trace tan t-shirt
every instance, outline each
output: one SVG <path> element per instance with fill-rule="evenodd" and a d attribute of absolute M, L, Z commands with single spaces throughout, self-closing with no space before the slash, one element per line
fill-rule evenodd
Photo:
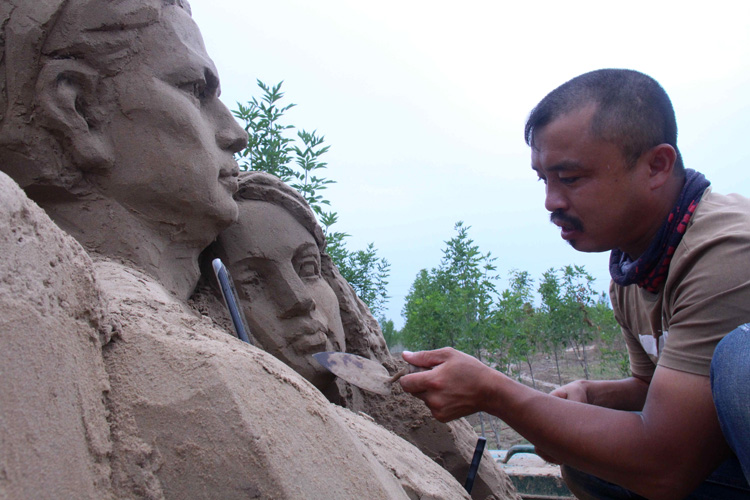
<path fill-rule="evenodd" d="M 657 364 L 671 369 L 708 376 L 712 356 L 717 343 L 727 334 L 740 325 L 750 322 L 750 199 L 735 194 L 726 196 L 712 193 L 709 187 L 704 194 L 672 259 L 666 281 L 658 293 L 649 293 L 635 285 L 624 287 L 611 283 L 610 292 L 615 316 L 623 331 L 629 352 L 631 370 L 635 376 L 652 376 Z"/>

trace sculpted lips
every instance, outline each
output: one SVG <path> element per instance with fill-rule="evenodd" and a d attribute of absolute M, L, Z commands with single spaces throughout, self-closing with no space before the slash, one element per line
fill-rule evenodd
<path fill-rule="evenodd" d="M 317 320 L 305 322 L 299 325 L 294 338 L 292 341 L 297 351 L 304 354 L 319 352 L 326 350 L 330 333 L 325 325 Z"/>
<path fill-rule="evenodd" d="M 228 188 L 232 194 L 236 193 L 238 190 L 238 185 L 239 167 L 236 161 L 233 161 L 227 165 L 221 168 L 219 174 L 219 179 L 222 184 L 228 187 Z"/>

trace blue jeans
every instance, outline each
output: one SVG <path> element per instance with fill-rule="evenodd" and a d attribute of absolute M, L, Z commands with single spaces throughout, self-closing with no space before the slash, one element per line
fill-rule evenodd
<path fill-rule="evenodd" d="M 717 346 L 711 364 L 711 384 L 713 397 L 722 431 L 730 447 L 735 455 L 720 465 L 686 500 L 750 500 L 750 324 L 745 324 L 728 334 Z M 581 500 L 640 500 L 644 498 L 626 489 L 570 467 L 563 465 L 561 469 L 564 480 L 573 494 Z"/>

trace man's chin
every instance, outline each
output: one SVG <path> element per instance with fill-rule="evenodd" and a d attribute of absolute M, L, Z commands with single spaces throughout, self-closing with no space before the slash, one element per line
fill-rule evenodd
<path fill-rule="evenodd" d="M 598 246 L 590 244 L 586 244 L 585 240 L 579 239 L 570 239 L 568 241 L 569 245 L 577 251 L 585 253 L 598 253 L 605 252 L 611 250 L 611 249 Z"/>

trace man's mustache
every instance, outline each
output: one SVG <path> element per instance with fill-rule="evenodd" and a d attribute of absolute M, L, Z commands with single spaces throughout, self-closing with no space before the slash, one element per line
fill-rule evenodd
<path fill-rule="evenodd" d="M 579 231 L 583 231 L 583 224 L 581 220 L 577 218 L 567 215 L 561 211 L 557 210 L 550 214 L 550 221 L 558 225 L 562 225 L 573 229 Z"/>

